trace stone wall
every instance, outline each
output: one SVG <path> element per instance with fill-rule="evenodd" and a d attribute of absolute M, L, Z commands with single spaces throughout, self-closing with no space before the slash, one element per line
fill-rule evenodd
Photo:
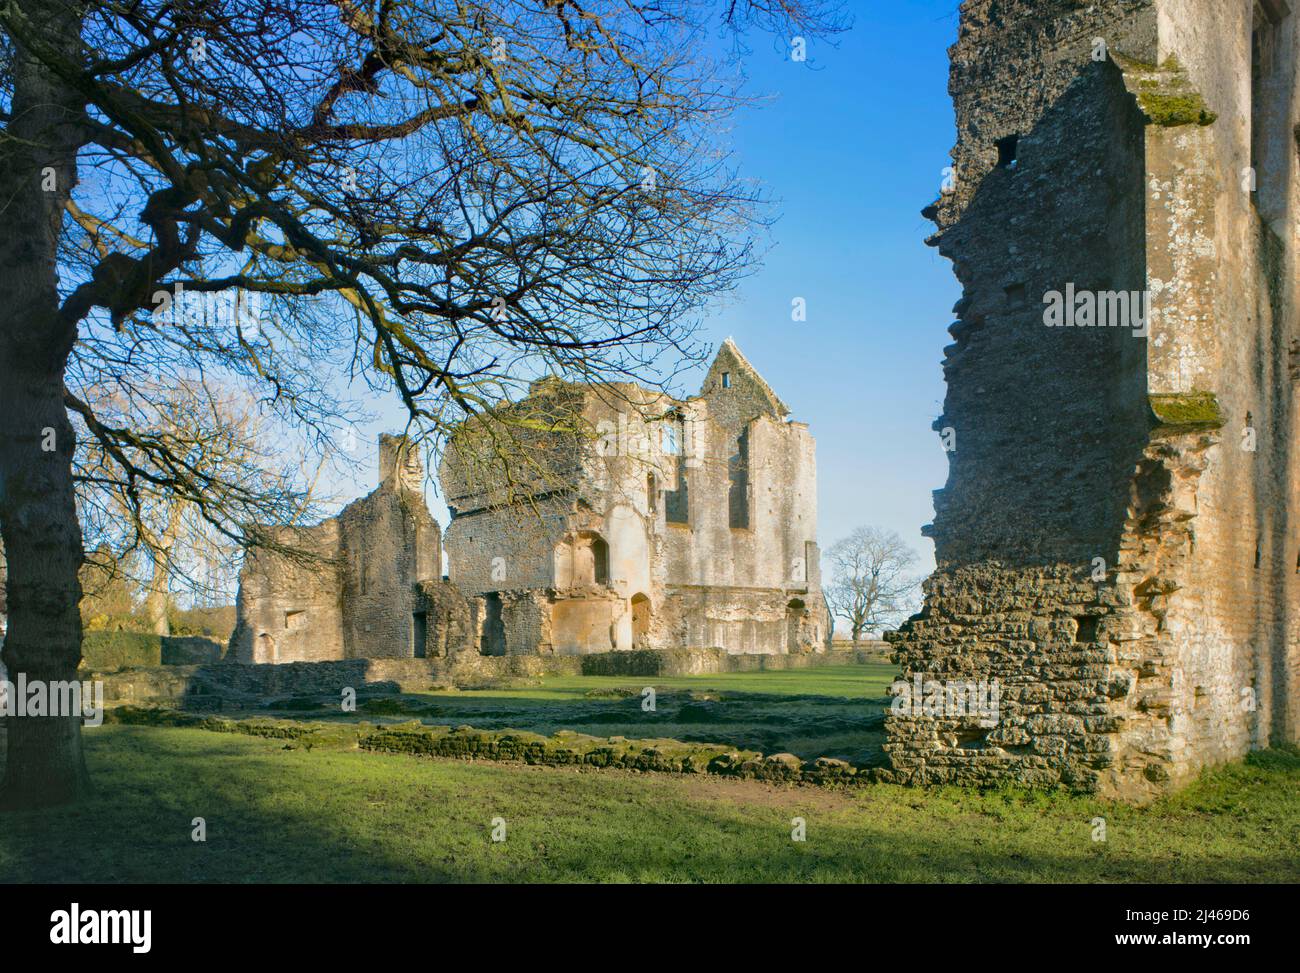
<path fill-rule="evenodd" d="M 379 486 L 374 492 L 348 505 L 339 515 L 311 528 L 282 528 L 274 532 L 275 544 L 250 551 L 240 575 L 236 627 L 231 639 L 231 651 L 238 661 L 264 663 L 382 657 L 415 658 L 420 594 L 417 583 L 439 580 L 441 572 L 441 534 L 422 497 L 423 474 L 412 446 L 396 436 L 379 437 Z"/>
<path fill-rule="evenodd" d="M 483 625 L 510 630 L 483 638 L 492 653 L 526 651 L 581 654 L 683 645 L 716 645 L 735 653 L 817 651 L 827 635 L 816 539 L 816 450 L 806 425 L 790 421 L 788 409 L 729 339 L 720 349 L 697 395 L 681 401 L 628 382 L 586 386 L 549 379 L 534 383 L 529 395 L 494 412 L 497 429 L 478 421 L 462 427 L 449 445 L 439 474 L 453 515 L 446 536 L 450 579 L 471 597 L 483 598 Z"/>
<path fill-rule="evenodd" d="M 924 610 L 892 638 L 907 680 L 999 679 L 1003 690 L 997 723 L 956 714 L 892 716 L 887 747 L 895 779 L 918 782 L 1015 780 L 1076 786 L 1140 800 L 1176 786 L 1203 767 L 1260 746 L 1297 740 L 1296 538 L 1288 517 L 1300 486 L 1292 459 L 1297 429 L 1288 345 L 1294 340 L 1295 17 L 1285 18 L 1272 45 L 1272 74 L 1251 89 L 1251 2 L 1136 1 L 1089 4 L 967 0 L 952 57 L 951 83 L 959 129 L 953 189 L 926 211 L 940 228 L 934 238 L 964 286 L 944 366 L 949 393 L 936 427 L 953 442 L 948 483 L 935 497 L 936 574 L 927 582 Z M 1141 293 L 1147 302 L 1144 327 L 1048 327 L 1048 294 L 1072 291 Z M 1275 145 L 1256 148 L 1259 192 L 1242 183 L 1256 142 L 1270 124 Z"/>

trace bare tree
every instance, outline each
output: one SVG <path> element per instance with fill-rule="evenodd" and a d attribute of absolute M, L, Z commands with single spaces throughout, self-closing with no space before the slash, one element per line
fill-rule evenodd
<path fill-rule="evenodd" d="M 13 0 L 0 7 L 0 288 L 9 306 L 0 326 L 0 529 L 8 555 L 9 623 L 3 658 L 10 671 L 49 681 L 75 678 L 81 639 L 77 571 L 83 558 L 73 471 L 77 437 L 94 442 L 130 490 L 140 484 L 181 497 L 215 530 L 242 541 L 269 502 L 257 485 L 199 465 L 170 441 L 98 410 L 92 390 L 122 390 L 147 411 L 161 408 L 155 391 L 183 377 L 205 376 L 242 389 L 313 448 L 327 454 L 341 429 L 340 386 L 353 381 L 403 401 L 415 432 L 434 438 L 499 401 L 532 377 L 648 380 L 664 358 L 689 362 L 703 353 L 690 339 L 698 314 L 751 267 L 761 200 L 719 151 L 721 125 L 741 101 L 731 68 L 708 57 L 715 26 L 734 37 L 754 25 L 786 38 L 838 29 L 834 4 L 825 0 L 481 0 Z M 11 719 L 3 802 L 39 806 L 75 798 L 87 789 L 78 717 Z"/>
<path fill-rule="evenodd" d="M 849 625 L 853 642 L 857 645 L 864 634 L 892 623 L 908 612 L 911 598 L 918 589 L 919 579 L 910 572 L 919 557 L 896 532 L 870 527 L 859 527 L 829 548 L 825 555 L 830 564 L 831 583 L 824 587 L 824 594 L 833 617 L 843 618 Z"/>
<path fill-rule="evenodd" d="M 195 473 L 220 483 L 239 482 L 240 497 L 225 499 L 211 491 L 207 499 L 214 506 L 233 514 L 235 505 L 242 504 L 240 522 L 296 523 L 322 513 L 328 500 L 313 489 L 322 465 L 318 465 L 306 495 L 296 489 L 303 479 L 302 460 L 294 453 L 292 437 L 266 420 L 255 404 L 202 377 L 179 379 L 161 387 L 149 380 L 137 379 L 130 388 L 107 393 L 92 385 L 83 396 L 100 420 L 135 430 L 138 435 L 163 444 L 170 455 L 183 458 Z M 214 528 L 196 504 L 168 485 L 132 475 L 96 439 L 84 438 L 73 460 L 83 540 L 111 556 L 120 572 L 145 593 L 142 606 L 145 624 L 154 634 L 169 635 L 168 607 L 175 593 L 206 601 L 231 587 L 240 546 L 237 540 Z"/>

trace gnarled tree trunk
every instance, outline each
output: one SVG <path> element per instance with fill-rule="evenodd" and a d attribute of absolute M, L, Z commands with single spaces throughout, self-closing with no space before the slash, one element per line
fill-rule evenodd
<path fill-rule="evenodd" d="M 14 63 L 13 112 L 0 145 L 0 199 L 6 204 L 0 234 L 0 292 L 5 304 L 0 320 L 0 527 L 8 562 L 7 594 L 8 626 L 2 655 L 10 680 L 75 681 L 81 650 L 79 570 L 83 556 L 72 478 L 73 432 L 64 404 L 64 370 L 76 336 L 76 324 L 60 317 L 56 260 L 63 210 L 76 176 L 76 155 L 82 106 L 78 97 L 19 47 Z M 60 804 L 85 794 L 88 784 L 80 738 L 81 714 L 8 717 L 6 774 L 0 788 L 0 805 L 26 807 Z M 70 61 L 76 58 L 80 24 L 76 6 L 59 0 L 25 0 L 19 7 L 48 43 L 59 46 Z"/>

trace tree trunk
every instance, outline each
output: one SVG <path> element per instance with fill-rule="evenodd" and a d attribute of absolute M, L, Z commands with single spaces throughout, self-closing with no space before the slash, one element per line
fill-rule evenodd
<path fill-rule="evenodd" d="M 144 612 L 148 629 L 151 633 L 165 637 L 171 635 L 167 611 L 167 592 L 163 590 L 158 590 L 153 587 L 152 583 L 145 601 Z"/>
<path fill-rule="evenodd" d="M 148 592 L 145 601 L 145 614 L 151 633 L 166 637 L 171 634 L 168 616 L 169 584 L 171 569 L 171 553 L 174 547 L 179 529 L 179 519 L 180 503 L 172 502 L 168 522 L 161 537 L 154 540 L 149 549 L 151 564 L 151 575 Z"/>
<path fill-rule="evenodd" d="M 0 149 L 0 197 L 6 201 L 4 230 L 0 234 L 0 290 L 6 305 L 0 324 L 0 527 L 8 562 L 7 593 L 8 624 L 2 655 L 11 682 L 21 674 L 31 683 L 75 680 L 81 655 L 80 586 L 78 572 L 84 556 L 72 481 L 73 431 L 63 402 L 63 374 L 76 336 L 76 324 L 60 318 L 56 259 L 63 210 L 76 176 L 77 126 L 84 108 L 77 96 L 20 48 L 14 60 L 13 118 Z M 52 716 L 8 716 L 5 774 L 0 789 L 0 804 L 11 808 L 61 804 L 86 794 L 89 786 L 81 745 L 81 713 Z M 78 60 L 80 22 L 73 5 L 56 0 L 25 0 L 20 9 L 45 44 L 57 45 L 69 60 Z"/>

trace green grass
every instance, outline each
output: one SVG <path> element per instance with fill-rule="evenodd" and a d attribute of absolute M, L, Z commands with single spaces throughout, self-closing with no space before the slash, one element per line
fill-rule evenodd
<path fill-rule="evenodd" d="M 75 808 L 0 815 L 0 880 L 107 882 L 447 881 L 1274 882 L 1300 881 L 1300 753 L 1273 751 L 1207 774 L 1182 792 L 1143 809 L 1078 796 L 1012 791 L 915 790 L 883 784 L 842 791 L 683 775 L 570 770 L 321 749 L 287 749 L 283 741 L 196 730 L 107 725 L 86 732 L 88 762 L 99 789 L 95 799 Z M 191 820 L 198 815 L 207 820 L 207 842 L 191 841 Z M 806 818 L 807 841 L 791 841 L 791 817 Z M 1107 819 L 1107 842 L 1092 841 L 1092 818 Z M 507 841 L 489 840 L 493 817 L 506 820 Z"/>
<path fill-rule="evenodd" d="M 697 743 L 717 743 L 766 754 L 790 752 L 808 760 L 822 755 L 865 765 L 880 759 L 883 713 L 889 702 L 885 691 L 898 672 L 891 664 L 871 664 L 679 677 L 581 676 L 503 679 L 474 690 L 441 690 L 370 698 L 356 714 L 341 714 L 336 698 L 296 699 L 267 711 L 284 718 L 327 719 L 410 720 L 413 716 L 428 724 L 469 725 L 482 730 L 517 729 L 550 736 L 559 730 L 575 730 L 589 735 L 666 738 Z M 655 689 L 655 710 L 642 709 L 644 688 Z"/>
<path fill-rule="evenodd" d="M 882 662 L 783 670 L 776 670 L 683 676 L 549 676 L 532 680 L 518 679 L 516 687 L 473 691 L 509 698 L 565 701 L 582 698 L 588 692 L 624 688 L 633 689 L 639 694 L 642 687 L 651 686 L 658 691 L 673 690 L 823 696 L 851 699 L 883 697 L 887 688 L 899 674 L 896 666 Z M 465 696 L 463 691 L 447 690 L 430 694 L 440 696 Z"/>

